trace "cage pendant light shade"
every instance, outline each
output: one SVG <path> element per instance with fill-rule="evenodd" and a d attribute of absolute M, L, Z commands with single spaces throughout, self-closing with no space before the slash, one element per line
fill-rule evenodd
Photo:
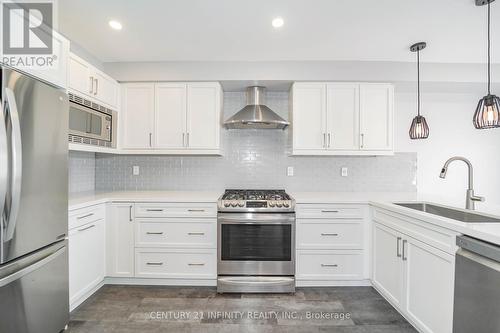
<path fill-rule="evenodd" d="M 494 95 L 487 95 L 480 100 L 476 109 L 473 120 L 474 125 L 476 129 L 487 129 L 496 128 L 500 127 L 500 98 Z"/>
<path fill-rule="evenodd" d="M 409 135 L 411 139 L 424 139 L 428 138 L 429 134 L 429 127 L 426 120 L 423 116 L 417 115 L 413 120 L 409 131 Z"/>

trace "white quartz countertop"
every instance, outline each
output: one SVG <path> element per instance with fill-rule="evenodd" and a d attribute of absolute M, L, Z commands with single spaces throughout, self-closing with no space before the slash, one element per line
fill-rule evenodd
<path fill-rule="evenodd" d="M 222 193 L 218 191 L 117 191 L 115 192 L 86 192 L 75 194 L 70 194 L 68 206 L 70 211 L 73 210 L 107 202 L 176 202 L 193 202 L 216 203 Z"/>

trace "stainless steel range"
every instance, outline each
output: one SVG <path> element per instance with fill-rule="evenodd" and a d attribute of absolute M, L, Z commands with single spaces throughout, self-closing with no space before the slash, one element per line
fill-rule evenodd
<path fill-rule="evenodd" d="M 228 292 L 295 292 L 295 201 L 283 190 L 226 190 L 218 203 L 218 276 L 217 291 L 221 293 Z"/>

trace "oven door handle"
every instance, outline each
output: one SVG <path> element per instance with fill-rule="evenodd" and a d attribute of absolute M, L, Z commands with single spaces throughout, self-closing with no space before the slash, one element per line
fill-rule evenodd
<path fill-rule="evenodd" d="M 250 213 L 231 213 L 227 214 L 218 214 L 217 219 L 219 223 L 224 224 L 293 224 L 295 221 L 295 214 L 286 214 L 260 213 L 256 214 Z"/>

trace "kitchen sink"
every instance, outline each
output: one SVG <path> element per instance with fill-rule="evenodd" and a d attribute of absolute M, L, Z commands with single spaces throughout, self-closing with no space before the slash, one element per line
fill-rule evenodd
<path fill-rule="evenodd" d="M 470 212 L 465 211 L 460 209 L 455 209 L 432 204 L 428 203 L 420 202 L 416 202 L 412 203 L 394 203 L 396 205 L 420 211 L 435 215 L 460 221 L 470 223 L 500 223 L 500 219 L 492 217 L 488 215 L 484 215 L 480 213 Z"/>

